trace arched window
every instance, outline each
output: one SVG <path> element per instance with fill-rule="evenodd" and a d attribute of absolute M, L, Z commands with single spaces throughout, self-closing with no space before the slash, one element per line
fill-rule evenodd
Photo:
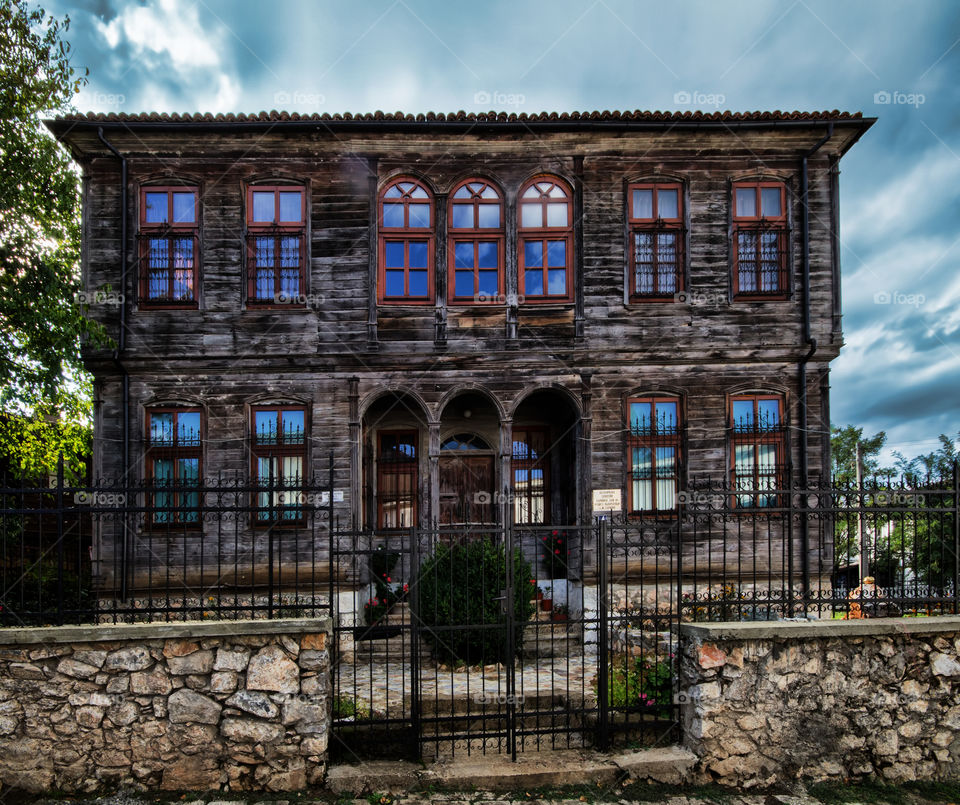
<path fill-rule="evenodd" d="M 413 179 L 399 179 L 388 185 L 381 194 L 379 222 L 379 254 L 378 297 L 380 302 L 399 304 L 428 304 L 433 299 L 434 240 L 433 236 L 434 208 L 432 195 L 422 184 Z"/>
<path fill-rule="evenodd" d="M 452 304 L 483 304 L 496 303 L 502 300 L 504 287 L 504 251 L 503 208 L 501 194 L 493 185 L 483 180 L 470 179 L 462 184 L 451 194 L 449 220 L 450 239 L 448 298 Z"/>
<path fill-rule="evenodd" d="M 573 201 L 569 187 L 560 180 L 549 176 L 542 176 L 529 181 L 521 190 L 519 204 L 519 288 L 525 302 L 567 301 L 572 298 L 573 224 Z"/>

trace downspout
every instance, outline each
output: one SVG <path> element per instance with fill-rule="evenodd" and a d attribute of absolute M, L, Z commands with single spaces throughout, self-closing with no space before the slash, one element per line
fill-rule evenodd
<path fill-rule="evenodd" d="M 802 155 L 801 162 L 802 263 L 803 327 L 803 340 L 809 351 L 798 361 L 798 370 L 800 434 L 800 482 L 803 493 L 803 505 L 806 505 L 806 491 L 809 481 L 808 440 L 808 409 L 806 376 L 808 363 L 816 352 L 818 344 L 811 331 L 810 286 L 810 241 L 808 161 L 833 135 L 834 123 L 829 121 L 826 134 L 809 150 Z M 807 518 L 804 514 L 802 520 L 802 555 L 803 593 L 804 601 L 808 601 L 810 586 L 809 526 Z"/>
<path fill-rule="evenodd" d="M 122 386 L 122 456 L 123 478 L 128 491 L 125 499 L 129 505 L 130 474 L 129 391 L 129 375 L 121 359 L 125 350 L 126 340 L 126 330 L 128 255 L 127 243 L 128 229 L 127 200 L 127 180 L 128 170 L 127 159 L 104 137 L 103 128 L 99 126 L 97 132 L 99 139 L 104 145 L 121 163 L 120 221 L 121 297 L 118 340 L 113 359 L 121 374 Z M 123 522 L 121 565 L 121 583 L 120 596 L 123 601 L 128 598 L 128 520 L 125 515 Z"/>

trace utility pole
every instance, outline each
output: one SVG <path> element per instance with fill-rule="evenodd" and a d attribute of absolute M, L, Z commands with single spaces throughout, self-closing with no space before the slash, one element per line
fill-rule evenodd
<path fill-rule="evenodd" d="M 857 531 L 860 555 L 859 570 L 859 580 L 862 585 L 864 577 L 869 576 L 869 563 L 862 511 L 864 502 L 862 471 L 862 462 L 861 445 L 858 439 L 856 446 L 856 484 L 858 499 L 858 505 L 856 517 L 857 521 Z"/>

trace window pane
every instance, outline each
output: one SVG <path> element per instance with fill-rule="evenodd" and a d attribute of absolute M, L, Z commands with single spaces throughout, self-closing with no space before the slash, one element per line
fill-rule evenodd
<path fill-rule="evenodd" d="M 411 270 L 409 273 L 409 295 L 412 297 L 426 297 L 428 293 L 428 276 L 426 271 L 415 271 Z"/>
<path fill-rule="evenodd" d="M 431 225 L 430 212 L 430 204 L 409 204 L 409 226 L 417 228 L 426 228 Z"/>
<path fill-rule="evenodd" d="M 474 245 L 471 241 L 467 243 L 455 243 L 455 268 L 474 268 Z"/>
<path fill-rule="evenodd" d="M 531 198 L 536 199 L 540 197 L 540 191 L 536 185 L 531 185 L 523 194 L 522 198 L 529 199 Z"/>
<path fill-rule="evenodd" d="M 404 227 L 403 212 L 403 204 L 383 203 L 383 227 L 400 228 Z"/>
<path fill-rule="evenodd" d="M 174 418 L 174 413 L 153 413 L 150 418 L 150 440 L 151 444 L 173 444 L 174 438 L 173 424 Z"/>
<path fill-rule="evenodd" d="M 404 242 L 385 242 L 385 266 L 388 268 L 402 268 L 404 265 Z"/>
<path fill-rule="evenodd" d="M 543 277 L 541 269 L 535 269 L 525 271 L 524 284 L 524 294 L 532 296 L 543 295 Z"/>
<path fill-rule="evenodd" d="M 478 226 L 481 228 L 499 228 L 500 224 L 500 204 L 482 204 L 478 206 L 478 213 L 479 221 Z"/>
<path fill-rule="evenodd" d="M 456 192 L 453 197 L 455 199 L 471 199 L 471 193 L 469 187 L 465 185 L 459 188 Z"/>
<path fill-rule="evenodd" d="M 148 223 L 161 223 L 167 221 L 168 213 L 168 198 L 166 192 L 147 192 L 145 195 L 145 215 L 144 220 Z"/>
<path fill-rule="evenodd" d="M 671 401 L 659 402 L 656 405 L 657 427 L 658 432 L 663 434 L 672 433 L 676 433 L 678 428 L 678 406 L 677 402 Z"/>
<path fill-rule="evenodd" d="M 269 223 L 274 222 L 275 206 L 275 199 L 273 191 L 253 191 L 253 221 L 260 223 Z"/>
<path fill-rule="evenodd" d="M 733 417 L 735 429 L 742 430 L 752 430 L 754 422 L 754 407 L 753 400 L 733 400 Z"/>
<path fill-rule="evenodd" d="M 482 269 L 487 268 L 498 268 L 498 250 L 496 242 L 479 242 L 477 246 L 478 256 L 478 267 Z"/>
<path fill-rule="evenodd" d="M 753 445 L 736 445 L 735 450 L 735 468 L 737 476 L 737 487 L 740 489 L 748 489 L 752 488 L 752 475 L 754 464 L 754 449 Z"/>
<path fill-rule="evenodd" d="M 280 198 L 279 202 L 280 210 L 280 221 L 287 222 L 302 222 L 302 208 L 301 191 L 281 191 L 279 194 Z"/>
<path fill-rule="evenodd" d="M 779 400 L 760 400 L 757 405 L 758 409 L 759 424 L 761 429 L 772 429 L 779 425 L 780 419 Z"/>
<path fill-rule="evenodd" d="M 398 271 L 394 270 L 389 270 L 385 272 L 386 286 L 385 295 L 391 297 L 404 296 L 404 273 L 402 270 Z"/>
<path fill-rule="evenodd" d="M 286 443 L 303 443 L 305 435 L 305 411 L 285 411 L 281 412 L 281 424 L 283 432 L 283 441 Z"/>
<path fill-rule="evenodd" d="M 479 292 L 490 297 L 496 297 L 499 291 L 498 284 L 498 271 L 479 271 Z"/>
<path fill-rule="evenodd" d="M 652 189 L 638 189 L 633 191 L 633 204 L 632 217 L 636 219 L 653 219 L 653 193 Z"/>
<path fill-rule="evenodd" d="M 568 204 L 564 203 L 551 203 L 547 205 L 547 226 L 552 227 L 566 227 L 568 224 Z"/>
<path fill-rule="evenodd" d="M 775 475 L 777 464 L 777 449 L 776 445 L 770 444 L 759 444 L 757 452 L 758 470 L 761 475 Z M 766 484 L 766 488 L 773 488 L 776 483 L 772 479 Z"/>
<path fill-rule="evenodd" d="M 385 192 L 384 197 L 387 198 L 402 198 L 402 193 L 400 189 L 397 185 L 393 185 Z"/>
<path fill-rule="evenodd" d="M 630 426 L 631 432 L 635 435 L 649 435 L 651 431 L 651 412 L 652 404 L 648 402 L 635 402 L 630 404 Z"/>
<path fill-rule="evenodd" d="M 453 204 L 452 228 L 473 228 L 473 204 Z"/>
<path fill-rule="evenodd" d="M 408 264 L 410 268 L 428 268 L 428 250 L 426 241 L 413 241 L 408 243 Z"/>
<path fill-rule="evenodd" d="M 173 241 L 174 254 L 173 252 L 173 268 L 193 268 L 193 238 L 176 238 Z"/>
<path fill-rule="evenodd" d="M 417 186 L 410 194 L 411 198 L 420 199 L 425 199 L 429 198 L 427 192 L 421 187 Z M 406 184 L 404 185 L 407 189 L 413 185 Z"/>
<path fill-rule="evenodd" d="M 538 203 L 523 203 L 521 206 L 521 227 L 534 227 L 538 228 L 543 226 L 543 222 L 542 205 Z"/>
<path fill-rule="evenodd" d="M 565 269 L 550 269 L 548 272 L 548 293 L 551 295 L 566 295 L 566 273 Z"/>
<path fill-rule="evenodd" d="M 779 188 L 761 188 L 761 205 L 762 215 L 768 217 L 779 216 L 782 214 L 781 209 L 781 192 Z"/>
<path fill-rule="evenodd" d="M 257 443 L 275 443 L 277 439 L 277 410 L 259 410 L 254 412 L 255 436 Z"/>
<path fill-rule="evenodd" d="M 529 241 L 524 244 L 524 264 L 526 268 L 542 267 L 543 263 L 543 244 L 539 241 Z"/>
<path fill-rule="evenodd" d="M 566 241 L 549 241 L 547 249 L 547 265 L 550 267 L 566 267 Z"/>
<path fill-rule="evenodd" d="M 658 190 L 658 217 L 666 219 L 678 217 L 678 191 L 675 189 Z"/>
<path fill-rule="evenodd" d="M 177 437 L 180 444 L 199 444 L 200 438 L 200 412 L 186 412 L 179 414 L 178 418 Z"/>
<path fill-rule="evenodd" d="M 196 221 L 195 208 L 195 194 L 192 192 L 175 192 L 173 195 L 173 204 L 174 222 L 179 223 L 193 223 Z"/>
<path fill-rule="evenodd" d="M 736 188 L 736 215 L 742 217 L 755 217 L 757 213 L 756 208 L 756 193 L 754 187 Z"/>
<path fill-rule="evenodd" d="M 455 296 L 460 297 L 472 297 L 474 294 L 474 275 L 472 271 L 455 271 Z"/>
<path fill-rule="evenodd" d="M 173 298 L 178 301 L 189 301 L 194 298 L 193 291 L 193 273 L 191 269 L 181 270 L 173 271 Z"/>

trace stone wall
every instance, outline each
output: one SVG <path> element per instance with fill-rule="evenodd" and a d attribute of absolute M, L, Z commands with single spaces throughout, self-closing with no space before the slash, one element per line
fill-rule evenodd
<path fill-rule="evenodd" d="M 960 770 L 960 617 L 726 624 L 682 624 L 680 686 L 686 746 L 699 756 L 699 774 L 722 784 L 747 787 L 771 785 L 802 777 L 817 780 L 878 776 L 892 781 L 956 778 Z"/>
<path fill-rule="evenodd" d="M 0 783 L 27 790 L 94 791 L 102 786 L 196 790 L 293 790 L 322 781 L 325 772 L 330 716 L 329 618 L 270 621 L 230 621 L 182 624 L 149 624 L 0 630 Z"/>

